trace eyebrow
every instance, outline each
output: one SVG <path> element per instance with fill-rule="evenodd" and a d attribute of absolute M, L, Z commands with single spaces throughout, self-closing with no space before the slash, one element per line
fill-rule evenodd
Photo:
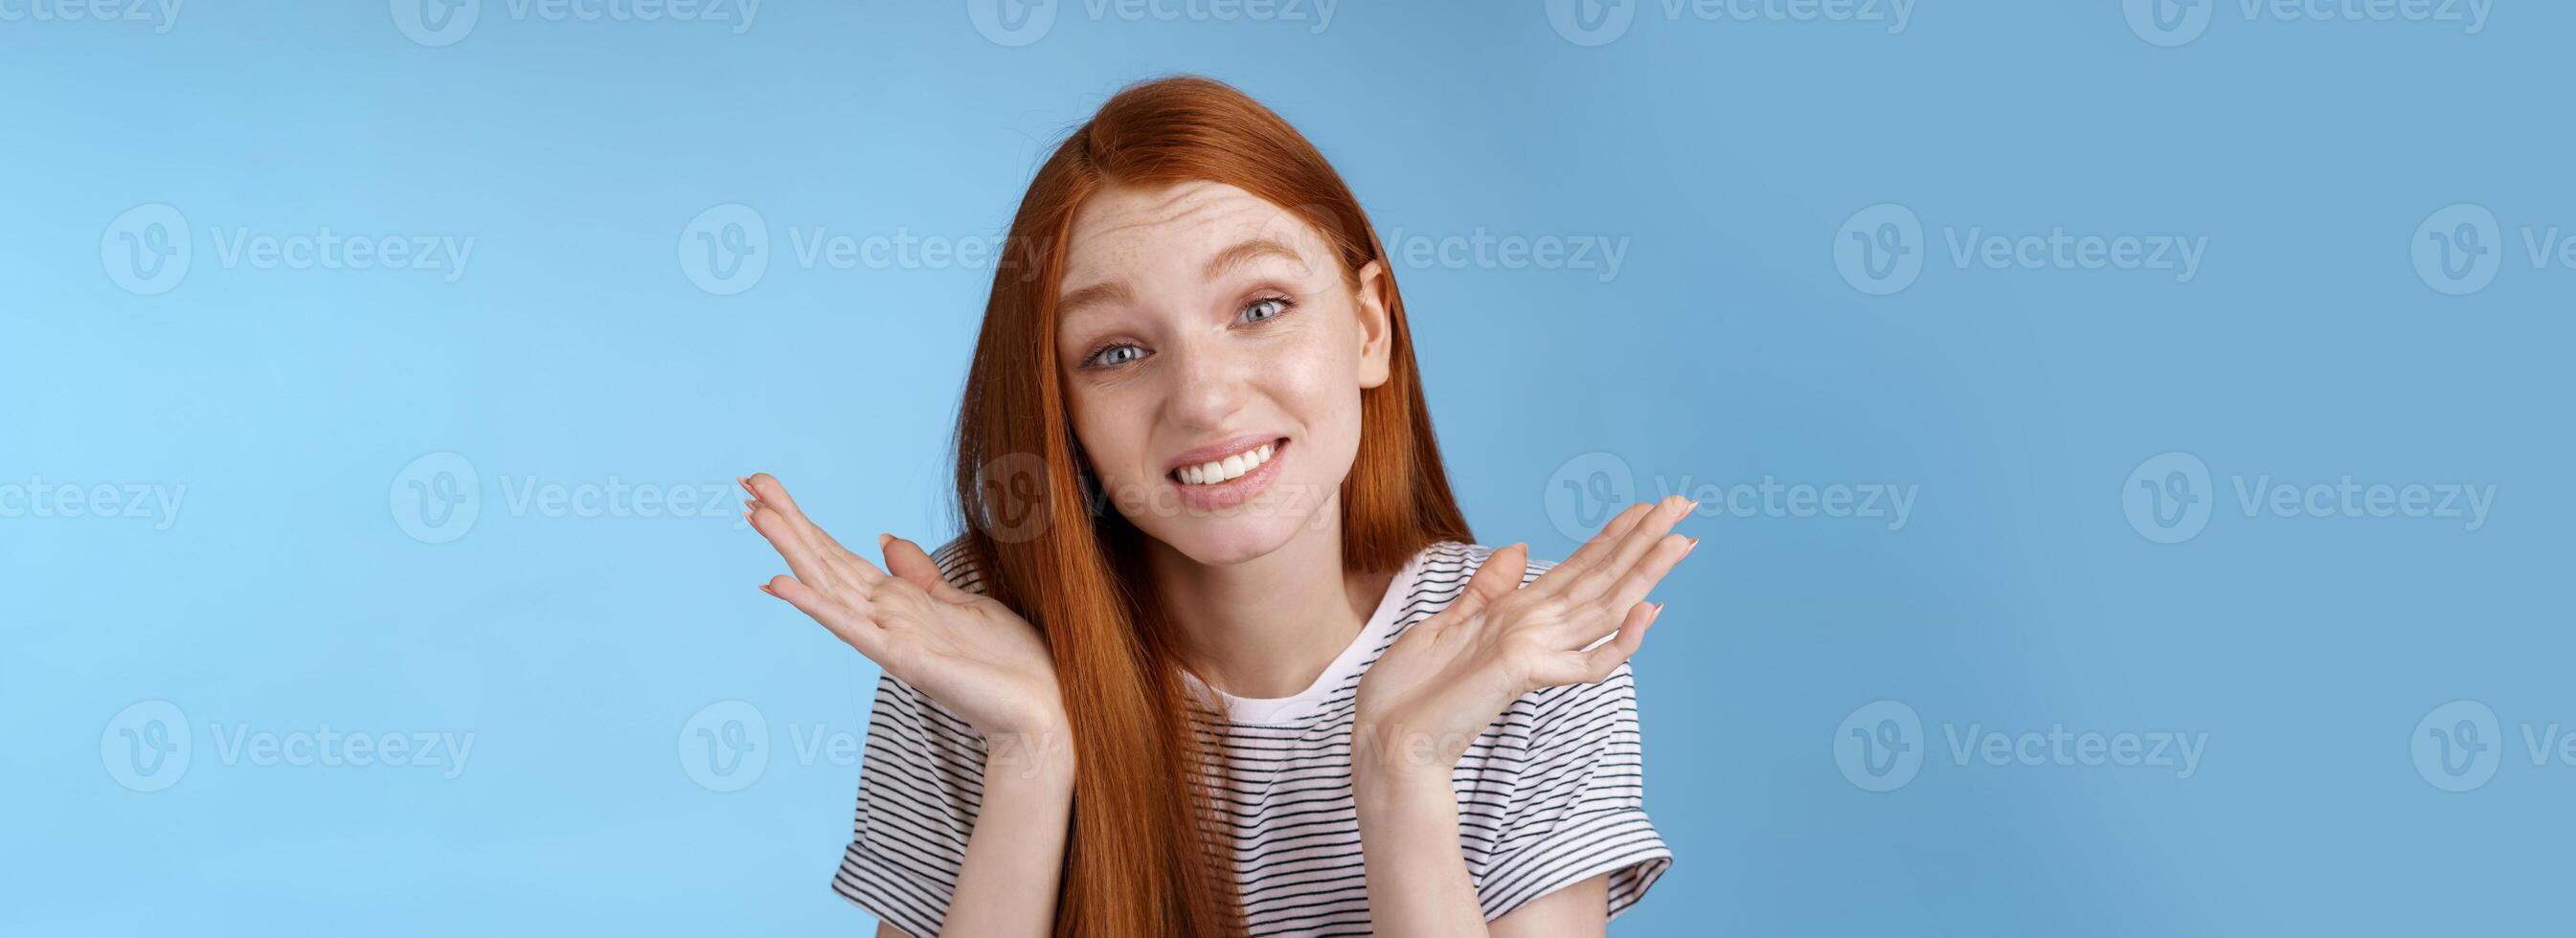
<path fill-rule="evenodd" d="M 1232 269 L 1262 257 L 1277 257 L 1310 267 L 1300 253 L 1284 242 L 1274 238 L 1263 237 L 1240 242 L 1217 253 L 1202 268 L 1202 279 L 1213 280 Z M 1111 281 L 1082 288 L 1066 294 L 1057 302 L 1058 317 L 1062 320 L 1089 306 L 1118 302 L 1130 302 L 1134 298 L 1132 292 L 1124 281 Z"/>

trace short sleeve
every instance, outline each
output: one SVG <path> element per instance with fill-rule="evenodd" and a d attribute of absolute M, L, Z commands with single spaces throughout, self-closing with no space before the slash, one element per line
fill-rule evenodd
<path fill-rule="evenodd" d="M 1642 751 L 1632 669 L 1624 663 L 1602 682 L 1545 688 L 1524 698 L 1529 716 L 1528 734 L 1502 756 L 1514 763 L 1492 851 L 1475 886 L 1486 919 L 1495 919 L 1547 893 L 1608 872 L 1608 919 L 1635 905 L 1671 864 L 1672 853 L 1644 811 Z"/>
<path fill-rule="evenodd" d="M 975 730 L 919 691 L 891 675 L 880 673 L 868 723 L 851 841 L 834 875 L 832 888 L 851 903 L 917 938 L 938 935 L 963 865 L 966 845 L 981 807 L 985 745 Z M 932 554 L 952 582 L 968 589 L 972 571 L 960 570 L 958 543 L 953 542 Z"/>

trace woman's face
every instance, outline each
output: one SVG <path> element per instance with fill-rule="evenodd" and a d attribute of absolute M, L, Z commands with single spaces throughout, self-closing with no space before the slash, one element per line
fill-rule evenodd
<path fill-rule="evenodd" d="M 1059 307 L 1058 353 L 1076 434 L 1112 505 L 1141 530 L 1202 564 L 1229 564 L 1267 555 L 1303 530 L 1320 529 L 1339 516 L 1338 489 L 1352 465 L 1362 431 L 1360 393 L 1388 378 L 1389 331 L 1382 266 L 1374 262 L 1356 274 L 1356 296 L 1337 255 L 1319 233 L 1289 211 L 1231 185 L 1187 182 L 1154 188 L 1106 187 L 1080 207 L 1072 222 Z"/>

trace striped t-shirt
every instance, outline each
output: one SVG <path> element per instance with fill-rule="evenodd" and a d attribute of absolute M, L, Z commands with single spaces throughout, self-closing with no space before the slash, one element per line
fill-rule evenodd
<path fill-rule="evenodd" d="M 1249 699 L 1214 692 L 1226 705 L 1227 724 L 1208 731 L 1221 739 L 1230 794 L 1218 801 L 1231 816 L 1237 879 L 1250 935 L 1368 935 L 1370 923 L 1349 758 L 1356 687 L 1363 672 L 1408 627 L 1447 607 L 1492 548 L 1449 540 L 1427 547 L 1407 562 L 1358 636 L 1305 691 L 1289 698 Z M 1484 916 L 1489 921 L 1555 889 L 1609 872 L 1608 917 L 1633 906 L 1670 865 L 1672 854 L 1643 810 L 1641 743 L 1631 667 L 1624 663 L 1604 682 L 1546 688 L 1518 699 L 1469 746 L 1452 773 L 1463 852 Z M 936 935 L 946 914 L 981 801 L 985 744 L 966 722 L 902 681 L 885 674 L 878 683 L 864 753 L 853 833 L 832 883 L 841 896 L 916 938 Z M 959 540 L 932 555 L 945 575 L 962 589 L 981 591 L 981 579 Z M 1524 585 L 1554 564 L 1532 560 L 1522 578 Z"/>

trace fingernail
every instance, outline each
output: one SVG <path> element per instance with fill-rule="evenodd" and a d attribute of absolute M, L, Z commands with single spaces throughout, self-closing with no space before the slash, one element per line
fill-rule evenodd
<path fill-rule="evenodd" d="M 892 539 L 891 533 L 881 533 L 878 542 L 881 551 L 885 550 Z"/>
<path fill-rule="evenodd" d="M 771 588 L 768 583 L 764 582 L 756 587 L 763 592 L 775 596 L 775 592 Z"/>
<path fill-rule="evenodd" d="M 1658 619 L 1665 608 L 1666 604 L 1661 602 L 1655 604 L 1653 612 L 1649 620 Z"/>
<path fill-rule="evenodd" d="M 1696 547 L 1700 543 L 1700 539 L 1696 537 L 1689 537 L 1683 556 L 1688 556 Z"/>

